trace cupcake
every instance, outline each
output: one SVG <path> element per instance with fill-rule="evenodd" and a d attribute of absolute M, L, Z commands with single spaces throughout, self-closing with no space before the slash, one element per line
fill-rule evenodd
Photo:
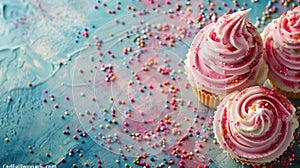
<path fill-rule="evenodd" d="M 299 6 L 282 14 L 278 19 L 274 19 L 271 23 L 267 25 L 262 34 L 265 49 L 263 58 L 268 65 L 269 69 L 268 77 L 270 85 L 284 94 L 289 97 L 296 98 L 300 98 L 300 6 Z"/>
<path fill-rule="evenodd" d="M 240 91 L 233 92 L 225 97 L 218 107 L 214 116 L 214 134 L 222 149 L 230 156 L 237 161 L 247 164 L 254 165 L 262 165 L 276 160 L 290 145 L 293 139 L 293 133 L 299 124 L 295 113 L 296 109 L 286 97 L 279 92 L 273 89 L 273 90 L 260 86 L 253 86 Z"/>
<path fill-rule="evenodd" d="M 221 16 L 217 21 L 206 26 L 197 34 L 192 43 L 185 61 L 185 68 L 188 79 L 192 86 L 195 94 L 203 104 L 211 108 L 216 108 L 218 105 L 226 95 L 236 90 L 241 90 L 250 86 L 263 84 L 267 77 L 267 66 L 262 59 L 263 45 L 260 35 L 257 30 L 248 20 L 247 16 L 250 11 L 249 9 L 244 11 L 239 11 L 235 13 Z"/>

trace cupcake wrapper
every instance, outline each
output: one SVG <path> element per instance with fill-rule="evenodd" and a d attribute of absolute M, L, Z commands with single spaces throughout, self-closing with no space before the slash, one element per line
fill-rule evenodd
<path fill-rule="evenodd" d="M 244 165 L 252 166 L 256 166 L 268 164 L 266 163 L 252 162 L 239 159 L 230 155 L 230 154 L 226 152 L 228 156 L 235 160 L 235 161 L 240 163 Z"/>
<path fill-rule="evenodd" d="M 242 163 L 240 164 L 244 164 L 250 166 L 260 166 L 268 164 L 273 162 L 274 161 L 278 160 L 282 154 L 278 156 L 275 160 L 268 162 L 263 163 L 259 162 L 254 162 L 242 160 L 238 158 L 233 156 L 227 152 L 223 150 L 226 154 L 237 162 Z M 290 146 L 288 147 L 292 147 L 294 143 L 294 140 L 290 142 Z M 286 148 L 285 152 L 287 150 Z M 221 146 L 220 148 L 222 149 Z"/>
<path fill-rule="evenodd" d="M 223 98 L 221 95 L 216 95 L 212 93 L 202 90 L 196 89 L 198 88 L 193 87 L 193 89 L 194 93 L 202 104 L 210 108 L 216 109 L 218 105 L 219 105 Z"/>
<path fill-rule="evenodd" d="M 275 86 L 275 84 L 269 79 L 267 80 L 271 87 L 277 90 L 283 94 L 284 95 L 290 98 L 293 98 L 300 99 L 300 93 L 297 93 L 285 91 Z"/>

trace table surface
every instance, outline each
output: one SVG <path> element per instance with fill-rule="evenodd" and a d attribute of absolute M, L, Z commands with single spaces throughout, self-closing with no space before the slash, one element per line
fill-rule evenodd
<path fill-rule="evenodd" d="M 199 103 L 187 81 L 184 72 L 184 59 L 195 34 L 211 21 L 229 11 L 252 8 L 248 19 L 258 26 L 258 31 L 262 32 L 264 26 L 294 5 L 300 5 L 296 2 L 244 1 L 228 1 L 209 0 L 198 1 L 139 0 L 116 1 L 84 0 L 80 1 L 56 0 L 49 2 L 45 0 L 28 0 L 16 1 L 0 1 L 0 113 L 0 165 L 7 167 L 42 165 L 46 167 L 87 167 L 139 167 L 143 164 L 147 164 L 151 167 L 162 166 L 179 167 L 180 163 L 187 167 L 207 166 L 212 167 L 249 167 L 231 160 L 216 144 L 212 129 L 213 111 Z M 296 141 L 275 167 L 281 167 L 282 161 L 292 160 L 290 167 L 299 167 L 299 141 Z M 267 10 L 277 9 L 274 13 L 270 13 L 270 19 L 262 13 Z M 300 105 L 299 100 L 290 100 L 297 105 Z M 299 133 L 295 135 L 299 138 Z"/>

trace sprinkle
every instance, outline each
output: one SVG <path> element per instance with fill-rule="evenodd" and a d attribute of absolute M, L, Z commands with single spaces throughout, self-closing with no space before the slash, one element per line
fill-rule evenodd
<path fill-rule="evenodd" d="M 32 83 L 30 82 L 28 82 L 28 87 L 32 87 Z"/>

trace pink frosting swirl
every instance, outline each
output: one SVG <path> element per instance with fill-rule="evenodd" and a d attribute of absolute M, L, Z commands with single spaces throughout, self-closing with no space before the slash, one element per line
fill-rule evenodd
<path fill-rule="evenodd" d="M 255 84 L 262 84 L 267 75 L 259 75 L 259 69 L 262 63 L 262 41 L 260 36 L 255 27 L 248 21 L 247 16 L 250 10 L 246 10 L 244 11 L 238 11 L 238 12 L 220 17 L 216 23 L 209 24 L 200 31 L 196 36 L 193 41 L 186 60 L 186 69 L 190 82 L 199 89 L 202 89 L 214 93 L 219 94 L 231 92 L 238 89 L 239 90 Z M 262 78 L 259 81 L 258 78 Z"/>
<path fill-rule="evenodd" d="M 283 90 L 295 92 L 300 94 L 300 6 L 295 8 L 288 11 L 283 14 L 277 19 L 273 20 L 264 30 L 263 35 L 265 50 L 264 58 L 269 67 L 269 72 L 268 76 L 277 87 Z"/>
<path fill-rule="evenodd" d="M 255 86 L 242 90 L 244 91 L 236 91 L 225 97 L 215 113 L 214 120 L 214 131 L 216 138 L 223 149 L 229 153 L 229 155 L 243 162 L 255 164 L 261 164 L 271 162 L 280 156 L 288 147 L 293 139 L 293 133 L 299 124 L 295 114 L 296 109 L 285 96 L 281 95 L 279 92 L 260 86 Z"/>

